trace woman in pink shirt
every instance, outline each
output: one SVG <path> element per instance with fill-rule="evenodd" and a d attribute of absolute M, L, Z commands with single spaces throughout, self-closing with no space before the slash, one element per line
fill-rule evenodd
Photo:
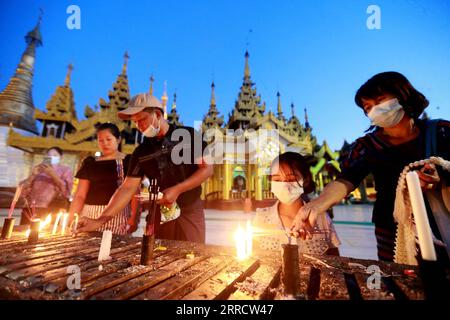
<path fill-rule="evenodd" d="M 47 150 L 46 155 L 43 162 L 33 168 L 31 176 L 19 184 L 23 184 L 22 195 L 25 201 L 25 206 L 22 211 L 22 215 L 20 224 L 28 224 L 31 218 L 44 218 L 49 213 L 55 213 L 61 209 L 68 209 L 69 199 L 73 181 L 73 174 L 69 167 L 60 164 L 63 151 L 58 147 L 53 147 Z"/>

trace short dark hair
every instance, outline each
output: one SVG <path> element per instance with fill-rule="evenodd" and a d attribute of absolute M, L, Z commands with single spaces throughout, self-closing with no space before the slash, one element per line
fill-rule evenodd
<path fill-rule="evenodd" d="M 98 125 L 97 124 L 96 130 L 97 134 L 99 131 L 108 130 L 109 130 L 112 135 L 118 139 L 121 137 L 120 131 L 118 127 L 114 124 L 109 122 L 105 123 L 102 123 Z"/>
<path fill-rule="evenodd" d="M 273 166 L 277 161 L 279 166 L 280 170 L 282 170 L 282 166 L 285 165 L 289 167 L 292 171 L 296 171 L 300 173 L 303 179 L 303 183 L 304 193 L 308 194 L 315 191 L 315 186 L 310 169 L 310 165 L 307 162 L 306 158 L 298 153 L 289 151 L 279 155 L 273 161 L 271 166 Z"/>
<path fill-rule="evenodd" d="M 61 156 L 63 155 L 63 151 L 60 147 L 54 146 L 49 148 L 48 148 L 46 152 L 47 153 L 52 150 L 54 150 L 59 153 L 60 157 Z"/>
<path fill-rule="evenodd" d="M 429 104 L 429 102 L 423 94 L 414 88 L 407 78 L 401 73 L 391 71 L 377 74 L 365 82 L 357 91 L 355 97 L 355 102 L 359 107 L 363 109 L 363 99 L 374 99 L 384 94 L 389 94 L 396 97 L 408 116 L 417 120 L 422 113 Z"/>

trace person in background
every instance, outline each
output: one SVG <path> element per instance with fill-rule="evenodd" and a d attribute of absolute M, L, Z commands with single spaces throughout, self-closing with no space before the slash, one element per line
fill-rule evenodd
<path fill-rule="evenodd" d="M 71 169 L 67 166 L 61 164 L 61 159 L 63 155 L 63 151 L 58 147 L 51 147 L 46 152 L 43 162 L 39 164 L 32 169 L 32 174 L 26 179 L 20 182 L 22 186 L 22 196 L 25 200 L 25 206 L 22 211 L 20 224 L 28 224 L 31 218 L 43 218 L 50 213 L 56 214 L 59 210 L 68 208 L 70 195 L 73 182 L 73 175 Z"/>
<path fill-rule="evenodd" d="M 77 213 L 82 217 L 86 217 L 92 219 L 98 218 L 103 210 L 108 204 L 112 196 L 119 186 L 122 184 L 130 162 L 130 155 L 126 155 L 120 151 L 121 136 L 118 127 L 111 123 L 102 123 L 97 128 L 97 142 L 101 152 L 101 156 L 95 158 L 90 156 L 85 159 L 75 177 L 79 179 L 78 186 L 70 208 L 69 214 L 72 220 L 74 214 Z M 107 223 L 92 231 L 98 231 L 111 230 L 113 234 L 124 235 L 128 233 L 130 228 L 129 224 L 129 220 L 131 216 L 131 207 L 129 202 L 114 218 Z"/>
<path fill-rule="evenodd" d="M 322 215 L 318 221 L 314 236 L 309 240 L 291 238 L 290 231 L 297 213 L 310 199 L 308 195 L 314 192 L 315 188 L 309 166 L 304 157 L 297 153 L 291 152 L 287 152 L 280 155 L 272 162 L 270 178 L 271 184 L 271 190 L 278 200 L 272 207 L 257 209 L 253 224 L 255 231 L 255 244 L 262 249 L 269 250 L 276 250 L 281 249 L 281 244 L 288 243 L 292 240 L 299 245 L 299 250 L 303 253 L 335 255 L 339 255 L 338 247 L 340 243 L 329 215 Z"/>
<path fill-rule="evenodd" d="M 426 121 L 419 118 L 429 103 L 425 96 L 413 87 L 405 76 L 397 72 L 384 72 L 374 76 L 361 86 L 354 97 L 357 105 L 369 119 L 372 125 L 369 129 L 367 134 L 355 141 L 352 145 L 348 156 L 343 162 L 342 171 L 335 181 L 328 184 L 318 198 L 313 200 L 301 208 L 298 214 L 292 231 L 295 236 L 308 237 L 311 229 L 326 210 L 339 202 L 359 185 L 370 172 L 374 175 L 377 196 L 373 209 L 372 221 L 375 225 L 375 233 L 377 244 L 378 256 L 380 260 L 393 261 L 395 248 L 396 226 L 393 215 L 396 188 L 399 177 L 404 167 L 413 162 L 425 159 L 430 156 L 439 156 L 445 159 L 449 159 L 450 153 L 450 122 L 445 120 Z M 439 174 L 434 165 L 426 164 L 417 171 L 420 179 L 423 190 L 434 189 L 440 181 Z M 435 123 L 435 131 L 436 147 L 433 153 L 427 152 L 426 134 L 432 123 Z M 433 233 L 438 239 L 442 240 L 433 218 L 429 216 L 430 222 Z"/>
<path fill-rule="evenodd" d="M 156 179 L 163 195 L 158 204 L 171 208 L 177 204 L 181 211 L 180 216 L 172 221 L 160 225 L 160 214 L 155 220 L 156 226 L 156 237 L 160 239 L 168 239 L 205 243 L 205 220 L 203 204 L 200 198 L 201 192 L 201 184 L 213 174 L 212 165 L 207 163 L 203 154 L 206 144 L 198 133 L 191 127 L 178 127 L 169 123 L 164 117 L 164 110 L 160 101 L 148 93 L 135 95 L 131 100 L 128 108 L 118 113 L 119 117 L 125 120 L 133 120 L 138 128 L 145 136 L 144 142 L 137 147 L 133 153 L 125 182 L 116 192 L 108 205 L 97 219 L 84 219 L 80 221 L 78 231 L 83 232 L 93 230 L 115 218 L 117 214 L 132 198 L 139 186 L 142 178 L 146 176 L 150 179 Z M 183 159 L 179 162 L 173 161 L 173 156 L 179 155 L 176 150 L 181 148 L 183 152 Z M 189 138 L 189 142 L 183 141 Z"/>

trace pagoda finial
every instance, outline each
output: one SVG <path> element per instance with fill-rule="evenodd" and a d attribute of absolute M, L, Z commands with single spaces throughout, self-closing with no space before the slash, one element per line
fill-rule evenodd
<path fill-rule="evenodd" d="M 122 70 L 122 74 L 125 75 L 127 71 L 127 67 L 128 61 L 130 57 L 127 50 L 126 52 L 125 50 L 124 58 L 124 62 Z"/>
<path fill-rule="evenodd" d="M 177 98 L 176 89 L 173 97 L 172 110 L 175 110 L 176 108 L 176 100 Z"/>
<path fill-rule="evenodd" d="M 69 63 L 68 68 L 65 80 L 65 86 L 68 87 L 70 86 L 71 74 L 72 70 L 74 69 L 72 64 L 70 64 Z"/>
<path fill-rule="evenodd" d="M 164 89 L 163 96 L 161 97 L 163 109 L 164 109 L 164 116 L 167 120 L 167 104 L 168 100 L 167 91 L 167 81 L 164 81 Z"/>
<path fill-rule="evenodd" d="M 249 79 L 250 77 L 249 59 L 249 54 L 247 50 L 246 49 L 245 56 L 245 66 L 244 75 L 244 79 Z"/>
<path fill-rule="evenodd" d="M 150 95 L 153 95 L 153 86 L 154 80 L 153 73 L 150 77 L 150 86 L 149 91 Z"/>
<path fill-rule="evenodd" d="M 282 107 L 281 103 L 280 92 L 277 92 L 277 110 L 278 116 L 281 116 L 282 114 Z"/>
<path fill-rule="evenodd" d="M 305 116 L 305 126 L 306 128 L 310 128 L 309 122 L 308 119 L 307 109 L 305 106 L 304 110 Z"/>
<path fill-rule="evenodd" d="M 291 109 L 292 117 L 296 116 L 295 115 L 295 107 L 293 102 L 291 102 Z"/>
<path fill-rule="evenodd" d="M 214 80 L 211 85 L 211 95 L 210 104 L 211 106 L 215 106 L 216 105 L 215 94 L 215 85 Z"/>

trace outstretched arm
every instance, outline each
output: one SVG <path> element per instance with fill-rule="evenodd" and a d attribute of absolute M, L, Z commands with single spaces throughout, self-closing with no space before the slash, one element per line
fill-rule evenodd
<path fill-rule="evenodd" d="M 324 214 L 330 208 L 339 202 L 355 188 L 353 184 L 343 179 L 340 179 L 333 181 L 326 186 L 319 197 L 304 205 L 297 214 L 294 220 L 293 226 L 291 229 L 292 234 L 296 237 L 307 238 L 305 237 L 311 238 L 311 233 L 312 229 L 316 224 L 319 215 Z"/>

